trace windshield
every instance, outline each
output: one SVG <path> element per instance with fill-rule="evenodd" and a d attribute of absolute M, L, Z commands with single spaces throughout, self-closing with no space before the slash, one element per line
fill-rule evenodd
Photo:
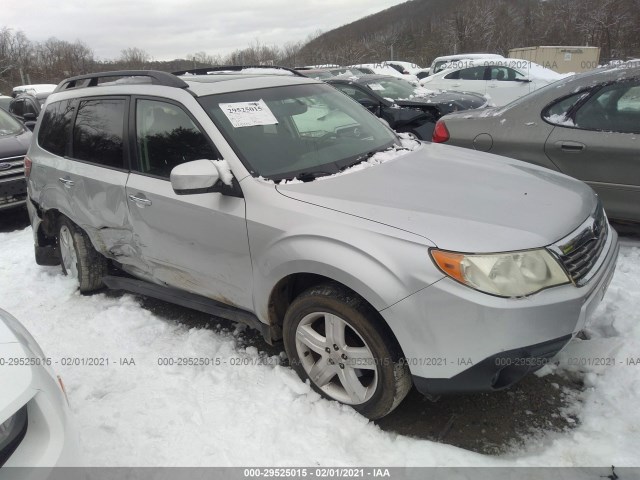
<path fill-rule="evenodd" d="M 12 116 L 0 108 L 0 136 L 15 135 L 20 133 L 24 130 L 21 124 L 16 120 Z"/>
<path fill-rule="evenodd" d="M 399 141 L 397 137 L 373 115 L 359 104 L 332 87 L 324 84 L 309 84 L 292 86 L 260 89 L 201 97 L 198 100 L 229 142 L 252 175 L 264 177 L 276 181 L 302 174 L 330 174 L 335 173 L 373 152 L 386 149 Z"/>
<path fill-rule="evenodd" d="M 407 100 L 420 95 L 420 91 L 416 91 L 416 88 L 410 83 L 402 79 L 396 78 L 384 78 L 370 81 L 366 83 L 367 87 L 374 91 L 381 96 L 393 100 Z"/>

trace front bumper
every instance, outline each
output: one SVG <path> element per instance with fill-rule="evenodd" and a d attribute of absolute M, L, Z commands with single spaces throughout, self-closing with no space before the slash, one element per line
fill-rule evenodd
<path fill-rule="evenodd" d="M 26 204 L 27 191 L 26 180 L 23 176 L 18 176 L 16 177 L 4 178 L 0 179 L 0 210 L 12 208 Z"/>
<path fill-rule="evenodd" d="M 461 393 L 495 390 L 508 387 L 528 373 L 542 366 L 545 360 L 559 351 L 570 339 L 587 325 L 594 311 L 602 299 L 614 272 L 619 248 L 615 230 L 611 229 L 602 254 L 605 258 L 595 275 L 582 287 L 568 285 L 551 288 L 525 298 L 513 299 L 496 297 L 473 290 L 447 277 L 380 312 L 393 331 L 402 349 L 418 390 L 428 394 Z"/>

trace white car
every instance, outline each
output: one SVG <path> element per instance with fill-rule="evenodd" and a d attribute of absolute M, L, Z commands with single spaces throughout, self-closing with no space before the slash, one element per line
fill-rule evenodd
<path fill-rule="evenodd" d="M 54 375 L 43 352 L 32 336 L 14 317 L 0 309 L 0 467 L 40 467 L 73 466 L 77 465 L 79 454 L 79 447 L 74 429 L 70 420 L 70 413 L 62 381 Z M 33 471 L 29 469 L 15 469 L 13 478 L 32 478 Z"/>
<path fill-rule="evenodd" d="M 503 55 L 483 53 L 473 53 L 469 54 L 459 54 L 436 57 L 433 61 L 430 67 L 430 74 L 435 74 L 443 70 L 448 64 L 455 63 L 459 64 L 460 68 L 464 68 L 464 63 L 468 61 L 475 61 L 481 59 L 488 59 L 497 60 L 504 59 Z"/>
<path fill-rule="evenodd" d="M 395 68 L 389 65 L 385 62 L 380 63 L 373 63 L 353 65 L 349 66 L 351 67 L 360 69 L 361 68 L 367 69 L 371 70 L 374 74 L 388 75 L 403 79 L 408 81 L 416 86 L 420 85 L 418 84 L 419 80 L 415 75 L 411 74 L 404 74 L 400 72 Z"/>
<path fill-rule="evenodd" d="M 562 75 L 532 62 L 515 59 L 492 60 L 488 59 L 477 59 L 464 62 L 460 65 L 456 66 L 459 62 L 450 63 L 444 70 L 423 79 L 419 84 L 431 90 L 443 90 L 469 92 L 485 95 L 489 98 L 492 105 L 503 106 L 535 90 L 565 77 L 567 75 Z"/>
<path fill-rule="evenodd" d="M 12 96 L 15 97 L 19 95 L 24 93 L 28 93 L 34 95 L 41 93 L 52 93 L 55 89 L 57 85 L 55 84 L 29 84 L 27 85 L 23 85 L 17 86 L 12 89 Z"/>

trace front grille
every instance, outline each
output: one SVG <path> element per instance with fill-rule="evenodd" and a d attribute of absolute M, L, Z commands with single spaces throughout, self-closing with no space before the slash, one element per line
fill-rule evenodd
<path fill-rule="evenodd" d="M 13 180 L 14 178 L 24 176 L 24 156 L 16 156 L 14 157 L 0 158 L 0 182 L 5 181 Z"/>
<path fill-rule="evenodd" d="M 594 267 L 598 262 L 607 239 L 609 231 L 609 227 L 604 210 L 599 203 L 595 211 L 573 234 L 554 245 L 557 254 L 560 260 L 571 277 L 577 285 L 581 285 L 587 282 Z"/>

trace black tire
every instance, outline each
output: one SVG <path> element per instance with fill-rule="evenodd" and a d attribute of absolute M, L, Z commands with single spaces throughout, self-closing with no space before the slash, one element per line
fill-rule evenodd
<path fill-rule="evenodd" d="M 68 275 L 69 273 L 66 268 L 61 247 L 61 236 L 63 229 L 67 228 L 71 235 L 72 243 L 76 255 L 76 259 L 75 263 L 77 271 L 77 276 L 80 292 L 87 293 L 100 289 L 103 285 L 102 279 L 107 274 L 108 268 L 108 263 L 107 259 L 95 250 L 89 238 L 83 230 L 77 226 L 66 217 L 61 217 L 58 223 L 57 247 L 63 274 Z"/>
<path fill-rule="evenodd" d="M 398 406 L 412 387 L 410 372 L 406 364 L 401 362 L 403 355 L 389 328 L 374 309 L 362 298 L 353 292 L 335 283 L 328 283 L 310 288 L 299 296 L 292 302 L 285 315 L 283 327 L 284 345 L 292 367 L 302 380 L 309 380 L 313 389 L 329 400 L 341 400 L 330 395 L 311 380 L 299 355 L 296 340 L 296 334 L 298 327 L 304 319 L 314 318 L 316 312 L 324 312 L 336 316 L 360 337 L 354 336 L 352 331 L 347 331 L 356 342 L 363 341 L 375 360 L 377 379 L 376 383 L 371 382 L 367 389 L 369 398 L 360 404 L 345 402 L 368 419 L 378 419 L 388 414 Z M 308 369 L 310 360 L 319 363 L 320 356 L 310 349 L 304 353 Z M 337 373 L 325 386 L 331 388 L 341 381 Z M 364 378 L 363 374 L 371 370 L 357 370 L 359 382 Z M 324 322 L 320 316 L 318 322 Z M 330 337 L 325 333 L 327 341 Z M 340 368 L 345 368 L 341 363 Z"/>

